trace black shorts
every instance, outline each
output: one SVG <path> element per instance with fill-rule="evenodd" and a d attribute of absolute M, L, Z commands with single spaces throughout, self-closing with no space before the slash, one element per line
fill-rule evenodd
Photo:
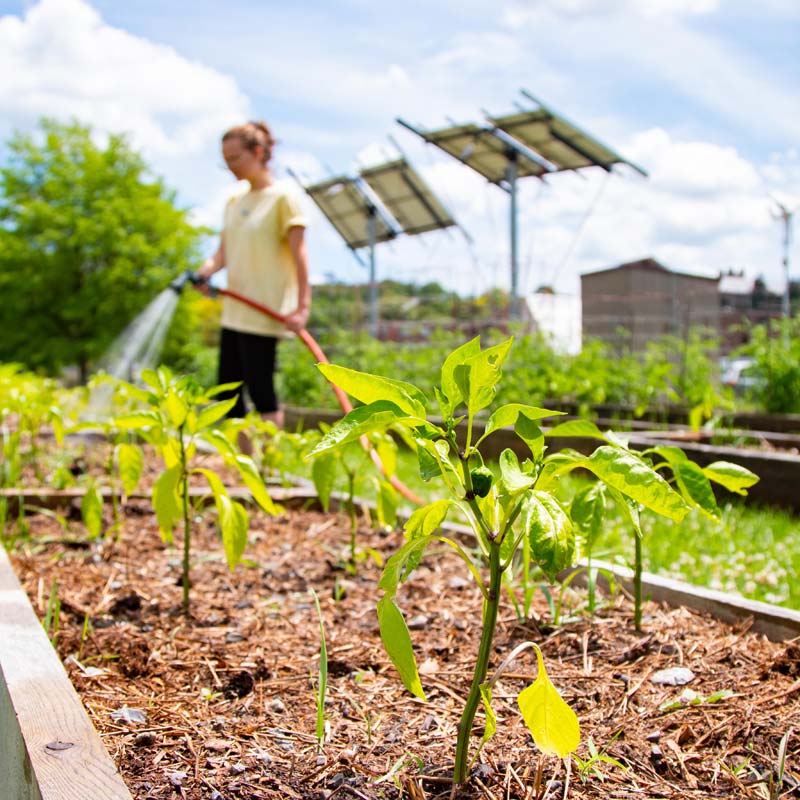
<path fill-rule="evenodd" d="M 277 348 L 278 338 L 274 337 L 242 332 L 223 328 L 221 332 L 218 384 L 243 381 L 243 386 L 230 392 L 219 394 L 220 399 L 239 394 L 237 402 L 228 414 L 229 417 L 245 417 L 246 407 L 243 398 L 245 386 L 256 410 L 260 413 L 268 413 L 277 411 L 279 407 L 274 385 L 274 375 L 277 363 Z"/>

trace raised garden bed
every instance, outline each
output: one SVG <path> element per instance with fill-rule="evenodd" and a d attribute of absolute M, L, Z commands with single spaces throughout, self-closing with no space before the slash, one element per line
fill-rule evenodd
<path fill-rule="evenodd" d="M 375 613 L 377 564 L 367 555 L 354 575 L 342 568 L 349 532 L 344 516 L 295 507 L 275 519 L 252 511 L 248 562 L 232 573 L 225 567 L 212 518 L 196 524 L 191 617 L 181 614 L 178 549 L 162 544 L 148 503 L 135 499 L 126 504 L 118 541 L 63 543 L 64 532 L 51 516 L 30 516 L 31 539 L 12 552 L 13 564 L 39 616 L 45 616 L 53 584 L 61 604 L 57 648 L 97 730 L 135 800 L 162 798 L 448 798 L 455 733 L 477 641 L 481 599 L 451 552 L 430 553 L 404 589 L 403 598 L 429 703 L 406 694 L 379 642 Z M 517 713 L 511 697 L 536 674 L 530 655 L 519 656 L 494 688 L 499 731 L 480 754 L 471 785 L 457 797 L 514 798 L 741 798 L 797 795 L 800 718 L 800 647 L 796 641 L 771 641 L 753 630 L 759 617 L 746 607 L 731 626 L 690 608 L 648 603 L 642 634 L 632 630 L 631 608 L 623 592 L 613 596 L 593 620 L 582 614 L 584 594 L 566 590 L 563 625 L 554 627 L 542 593 L 537 593 L 529 620 L 521 621 L 507 609 L 501 616 L 493 667 L 524 639 L 541 645 L 550 675 L 582 722 L 581 759 L 590 761 L 589 742 L 620 765 L 597 760 L 583 770 L 550 757 L 541 760 Z M 319 626 L 310 590 L 320 595 L 328 642 L 329 676 L 326 741 L 320 751 L 315 737 L 315 687 L 319 658 Z M 402 535 L 375 531 L 362 514 L 358 547 L 385 557 L 396 549 Z M 689 686 L 703 702 L 679 701 L 686 687 L 654 684 L 657 671 L 679 665 L 695 673 Z M 787 769 L 778 785 L 780 744 L 789 730 Z M 780 609 L 790 635 L 800 630 L 798 615 Z M 43 706 L 59 698 L 39 692 Z M 57 797 L 117 797 L 90 793 Z M 0 657 L 4 666 L 10 649 L 4 644 Z M 688 588 L 678 602 L 687 603 L 693 592 Z"/>

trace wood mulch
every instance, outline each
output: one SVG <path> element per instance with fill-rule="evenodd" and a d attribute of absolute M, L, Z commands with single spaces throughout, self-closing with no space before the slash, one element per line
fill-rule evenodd
<path fill-rule="evenodd" d="M 468 688 L 479 635 L 481 599 L 462 563 L 450 550 L 431 551 L 400 593 L 400 603 L 412 632 L 427 703 L 407 694 L 381 645 L 375 612 L 379 568 L 369 549 L 386 559 L 402 541 L 402 533 L 375 531 L 362 513 L 357 537 L 363 558 L 355 575 L 341 566 L 348 555 L 349 523 L 344 515 L 294 507 L 274 519 L 252 509 L 247 561 L 231 573 L 223 560 L 212 509 L 194 521 L 191 616 L 181 613 L 180 536 L 172 547 L 162 543 L 151 508 L 146 501 L 127 501 L 118 540 L 64 542 L 64 530 L 50 515 L 30 515 L 31 539 L 17 542 L 11 558 L 38 614 L 44 618 L 53 584 L 61 603 L 56 648 L 134 798 L 241 799 L 409 798 L 419 800 L 452 797 L 449 775 L 455 752 L 456 728 Z M 688 610 L 646 605 L 643 632 L 633 630 L 630 599 L 614 597 L 591 619 L 581 613 L 586 598 L 570 589 L 565 593 L 568 621 L 553 628 L 542 592 L 536 592 L 530 620 L 522 624 L 506 604 L 498 626 L 493 668 L 519 643 L 531 639 L 542 647 L 550 677 L 579 716 L 583 731 L 579 756 L 585 763 L 594 751 L 606 756 L 581 770 L 578 762 L 540 756 L 516 709 L 515 694 L 536 676 L 532 651 L 521 654 L 493 688 L 499 730 L 478 756 L 469 785 L 453 795 L 466 798 L 800 798 L 800 642 L 776 643 Z M 311 592 L 319 594 L 327 637 L 329 681 L 325 706 L 326 736 L 321 749 L 314 734 L 321 631 Z M 659 669 L 686 666 L 696 675 L 688 687 L 656 685 L 651 679 Z M 727 689 L 735 694 L 720 700 L 661 711 L 663 703 L 678 700 L 687 687 L 705 698 Z M 790 730 L 784 779 L 778 784 L 780 742 Z M 479 711 L 476 734 L 484 722 Z"/>

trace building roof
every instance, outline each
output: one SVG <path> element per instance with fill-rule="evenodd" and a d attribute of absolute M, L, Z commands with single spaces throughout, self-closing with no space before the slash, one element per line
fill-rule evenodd
<path fill-rule="evenodd" d="M 591 276 L 623 270 L 628 271 L 634 270 L 666 273 L 689 278 L 718 282 L 719 278 L 700 275 L 692 273 L 679 272 L 666 267 L 652 257 L 641 259 L 598 270 L 582 273 L 580 277 Z"/>

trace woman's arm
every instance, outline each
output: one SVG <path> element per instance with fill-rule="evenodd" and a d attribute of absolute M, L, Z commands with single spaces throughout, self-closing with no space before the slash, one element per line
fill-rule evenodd
<path fill-rule="evenodd" d="M 304 234 L 306 230 L 301 226 L 292 226 L 289 230 L 287 236 L 296 271 L 298 287 L 298 305 L 294 312 L 287 316 L 286 325 L 291 331 L 298 332 L 304 328 L 308 319 L 311 305 L 311 288 L 309 277 L 307 251 Z"/>
<path fill-rule="evenodd" d="M 224 268 L 226 264 L 225 257 L 224 237 L 221 236 L 218 248 L 214 255 L 208 258 L 197 272 L 198 276 L 206 280 L 212 275 Z"/>

